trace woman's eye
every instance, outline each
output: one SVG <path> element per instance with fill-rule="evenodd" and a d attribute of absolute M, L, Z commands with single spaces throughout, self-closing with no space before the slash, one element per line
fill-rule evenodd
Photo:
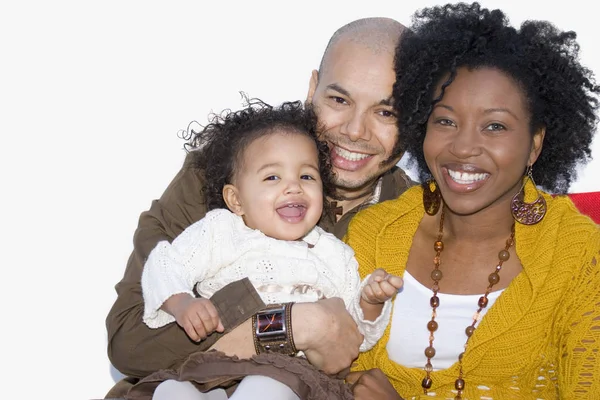
<path fill-rule="evenodd" d="M 447 119 L 440 119 L 437 121 L 440 125 L 447 126 L 453 126 L 454 124 L 451 120 Z"/>
<path fill-rule="evenodd" d="M 505 130 L 506 129 L 502 124 L 496 123 L 492 123 L 487 126 L 486 130 L 495 131 Z"/>

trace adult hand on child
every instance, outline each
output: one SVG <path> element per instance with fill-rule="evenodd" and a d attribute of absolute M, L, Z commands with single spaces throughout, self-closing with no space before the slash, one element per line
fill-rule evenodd
<path fill-rule="evenodd" d="M 356 400 L 404 400 L 396 391 L 386 375 L 379 369 L 371 369 L 366 371 L 359 371 L 351 372 L 346 378 L 346 382 L 352 384 L 352 390 Z"/>
<path fill-rule="evenodd" d="M 294 340 L 297 348 L 303 351 L 309 361 L 315 366 L 327 374 L 335 374 L 349 367 L 358 355 L 360 346 L 363 340 L 356 324 L 346 309 L 343 300 L 339 298 L 330 298 L 311 303 L 296 303 L 292 311 Z"/>
<path fill-rule="evenodd" d="M 163 309 L 172 315 L 190 338 L 195 341 L 201 341 L 215 331 L 223 333 L 224 329 L 216 308 L 210 300 L 202 298 L 195 298 L 186 293 L 181 293 L 170 297 L 164 304 Z"/>
<path fill-rule="evenodd" d="M 384 269 L 379 268 L 372 273 L 366 285 L 363 289 L 361 296 L 362 300 L 370 304 L 381 304 L 393 297 L 403 285 L 403 280 L 398 276 L 388 274 Z"/>

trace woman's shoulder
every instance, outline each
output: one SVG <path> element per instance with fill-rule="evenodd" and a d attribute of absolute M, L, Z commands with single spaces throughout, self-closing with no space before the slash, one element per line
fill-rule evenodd
<path fill-rule="evenodd" d="M 417 208 L 422 208 L 422 190 L 420 186 L 413 186 L 405 191 L 398 197 L 394 199 L 384 201 L 373 205 L 363 209 L 353 218 L 351 224 L 356 221 L 359 223 L 364 222 L 376 225 L 386 225 L 395 220 L 408 214 Z"/>
<path fill-rule="evenodd" d="M 600 234 L 600 225 L 596 224 L 591 218 L 581 213 L 567 195 L 562 195 L 552 196 L 546 195 L 547 207 L 546 217 L 544 219 L 546 224 L 556 227 L 561 237 L 566 240 L 575 239 L 580 235 L 585 236 L 591 235 L 592 236 Z M 574 238 L 569 237 L 573 235 L 579 235 Z"/>
<path fill-rule="evenodd" d="M 354 216 L 350 222 L 345 242 L 350 239 L 355 240 L 375 237 L 392 226 L 397 226 L 402 230 L 399 226 L 405 223 L 412 225 L 418 224 L 423 215 L 424 211 L 422 204 L 422 190 L 419 186 L 415 186 L 408 189 L 397 198 L 372 205 L 360 211 Z"/>

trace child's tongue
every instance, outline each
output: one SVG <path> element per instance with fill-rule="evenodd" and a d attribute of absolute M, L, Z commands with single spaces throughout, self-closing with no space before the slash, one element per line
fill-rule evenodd
<path fill-rule="evenodd" d="M 305 209 L 305 207 L 301 206 L 296 207 L 294 206 L 291 207 L 285 206 L 284 207 L 278 208 L 277 211 L 278 214 L 284 217 L 298 217 L 302 215 Z"/>

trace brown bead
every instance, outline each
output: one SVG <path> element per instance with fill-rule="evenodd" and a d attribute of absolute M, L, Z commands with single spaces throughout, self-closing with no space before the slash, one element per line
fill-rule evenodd
<path fill-rule="evenodd" d="M 483 308 L 487 307 L 489 301 L 487 297 L 483 296 L 481 298 L 480 296 L 478 303 L 479 307 Z"/>
<path fill-rule="evenodd" d="M 426 378 L 423 379 L 421 384 L 424 389 L 430 389 L 433 383 L 431 378 L 426 377 Z"/>
<path fill-rule="evenodd" d="M 435 256 L 433 262 L 435 263 L 433 264 L 439 267 L 440 263 L 441 260 L 439 256 Z"/>
<path fill-rule="evenodd" d="M 437 281 L 441 280 L 443 276 L 442 272 L 438 269 L 434 269 L 431 273 L 431 276 L 432 280 Z"/>
<path fill-rule="evenodd" d="M 442 241 L 436 241 L 434 244 L 434 249 L 437 253 L 437 251 L 442 251 L 444 246 Z"/>
<path fill-rule="evenodd" d="M 437 331 L 438 327 L 438 323 L 436 321 L 432 320 L 430 321 L 429 321 L 427 325 L 427 329 L 431 332 L 433 332 Z"/>
<path fill-rule="evenodd" d="M 440 303 L 439 297 L 437 296 L 432 296 L 430 299 L 430 306 L 436 308 L 434 307 L 438 307 Z"/>
<path fill-rule="evenodd" d="M 494 272 L 488 276 L 488 280 L 490 284 L 494 285 L 498 283 L 500 281 L 500 277 L 498 273 Z"/>
<path fill-rule="evenodd" d="M 431 346 L 429 346 L 425 349 L 424 353 L 427 358 L 432 358 L 435 356 L 436 352 L 435 348 Z"/>
<path fill-rule="evenodd" d="M 464 352 L 461 352 L 458 357 L 458 360 L 461 361 L 462 361 L 463 355 L 464 357 Z"/>
<path fill-rule="evenodd" d="M 470 338 L 471 337 L 475 330 L 476 329 L 472 326 L 468 326 L 465 330 L 465 332 L 466 336 Z"/>
<path fill-rule="evenodd" d="M 463 390 L 465 386 L 465 381 L 461 378 L 457 378 L 455 382 L 455 388 L 458 390 Z"/>
<path fill-rule="evenodd" d="M 501 250 L 498 255 L 498 258 L 502 261 L 507 261 L 510 257 L 510 253 L 506 250 Z"/>

